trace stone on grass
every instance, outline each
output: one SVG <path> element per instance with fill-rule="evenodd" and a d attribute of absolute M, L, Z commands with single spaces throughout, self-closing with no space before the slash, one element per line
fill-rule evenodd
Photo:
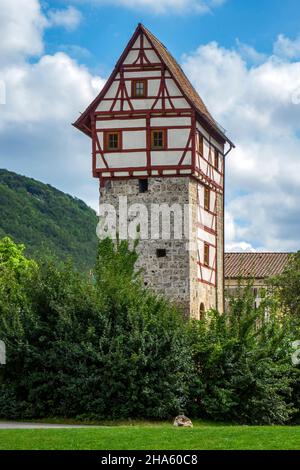
<path fill-rule="evenodd" d="M 176 417 L 173 424 L 174 426 L 183 427 L 193 427 L 192 421 L 187 417 L 184 415 L 180 415 Z"/>

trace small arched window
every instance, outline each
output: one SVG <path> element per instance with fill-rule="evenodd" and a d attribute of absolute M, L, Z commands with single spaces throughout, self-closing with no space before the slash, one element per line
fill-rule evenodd
<path fill-rule="evenodd" d="M 201 303 L 200 306 L 199 314 L 199 318 L 200 320 L 204 320 L 205 318 L 205 307 L 204 303 Z"/>

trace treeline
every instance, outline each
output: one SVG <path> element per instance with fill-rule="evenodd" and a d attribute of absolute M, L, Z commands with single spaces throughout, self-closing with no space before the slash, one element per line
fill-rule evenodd
<path fill-rule="evenodd" d="M 97 218 L 96 213 L 83 202 L 48 185 L 27 177 L 5 170 L 0 170 L 0 237 L 11 236 L 16 242 L 26 244 L 26 255 L 38 258 L 44 253 L 53 253 L 56 257 L 66 260 L 69 256 L 73 259 L 75 267 L 86 272 L 93 267 L 97 242 L 96 232 Z"/>
<path fill-rule="evenodd" d="M 258 310 L 253 310 L 253 299 L 247 290 L 232 302 L 230 313 L 221 316 L 218 312 L 209 312 L 204 320 L 186 322 L 176 308 L 144 287 L 134 268 L 137 257 L 136 249 L 129 250 L 126 242 L 120 242 L 116 247 L 109 238 L 100 242 L 93 276 L 82 276 L 69 264 L 46 259 L 38 263 L 25 257 L 23 247 L 6 238 L 0 242 L 0 337 L 7 345 L 7 364 L 0 367 L 0 417 L 7 419 L 29 419 L 51 417 L 90 419 L 150 418 L 165 419 L 184 412 L 191 417 L 240 423 L 281 424 L 297 419 L 299 412 L 299 369 L 291 361 L 291 342 L 299 337 L 298 321 L 293 315 L 279 316 L 277 300 L 266 298 Z"/>

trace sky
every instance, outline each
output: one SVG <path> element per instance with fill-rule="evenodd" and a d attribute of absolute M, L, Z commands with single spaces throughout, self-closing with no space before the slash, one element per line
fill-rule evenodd
<path fill-rule="evenodd" d="M 98 204 L 98 184 L 91 174 L 91 141 L 70 125 L 100 91 L 138 23 L 142 22 L 165 44 L 181 65 L 214 117 L 225 129 L 237 148 L 226 157 L 226 249 L 232 251 L 292 251 L 300 248 L 300 4 L 297 0 L 54 0 L 0 0 L 0 167 L 40 180 L 81 199 L 97 210 Z"/>

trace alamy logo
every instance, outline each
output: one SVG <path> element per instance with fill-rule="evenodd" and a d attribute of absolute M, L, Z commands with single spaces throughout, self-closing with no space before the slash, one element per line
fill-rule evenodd
<path fill-rule="evenodd" d="M 192 206 L 188 204 L 173 203 L 171 206 L 165 203 L 159 204 L 151 204 L 149 207 L 142 203 L 137 203 L 128 205 L 127 196 L 119 196 L 117 210 L 113 205 L 107 204 L 100 204 L 99 217 L 99 221 L 96 232 L 99 238 L 102 239 L 108 236 L 115 240 L 117 236 L 121 239 L 135 239 L 138 231 L 139 233 L 139 238 L 143 240 L 149 239 L 154 240 L 162 239 L 163 240 L 190 240 L 190 234 Z"/>
<path fill-rule="evenodd" d="M 0 365 L 5 365 L 6 363 L 6 347 L 4 342 L 0 340 Z"/>

